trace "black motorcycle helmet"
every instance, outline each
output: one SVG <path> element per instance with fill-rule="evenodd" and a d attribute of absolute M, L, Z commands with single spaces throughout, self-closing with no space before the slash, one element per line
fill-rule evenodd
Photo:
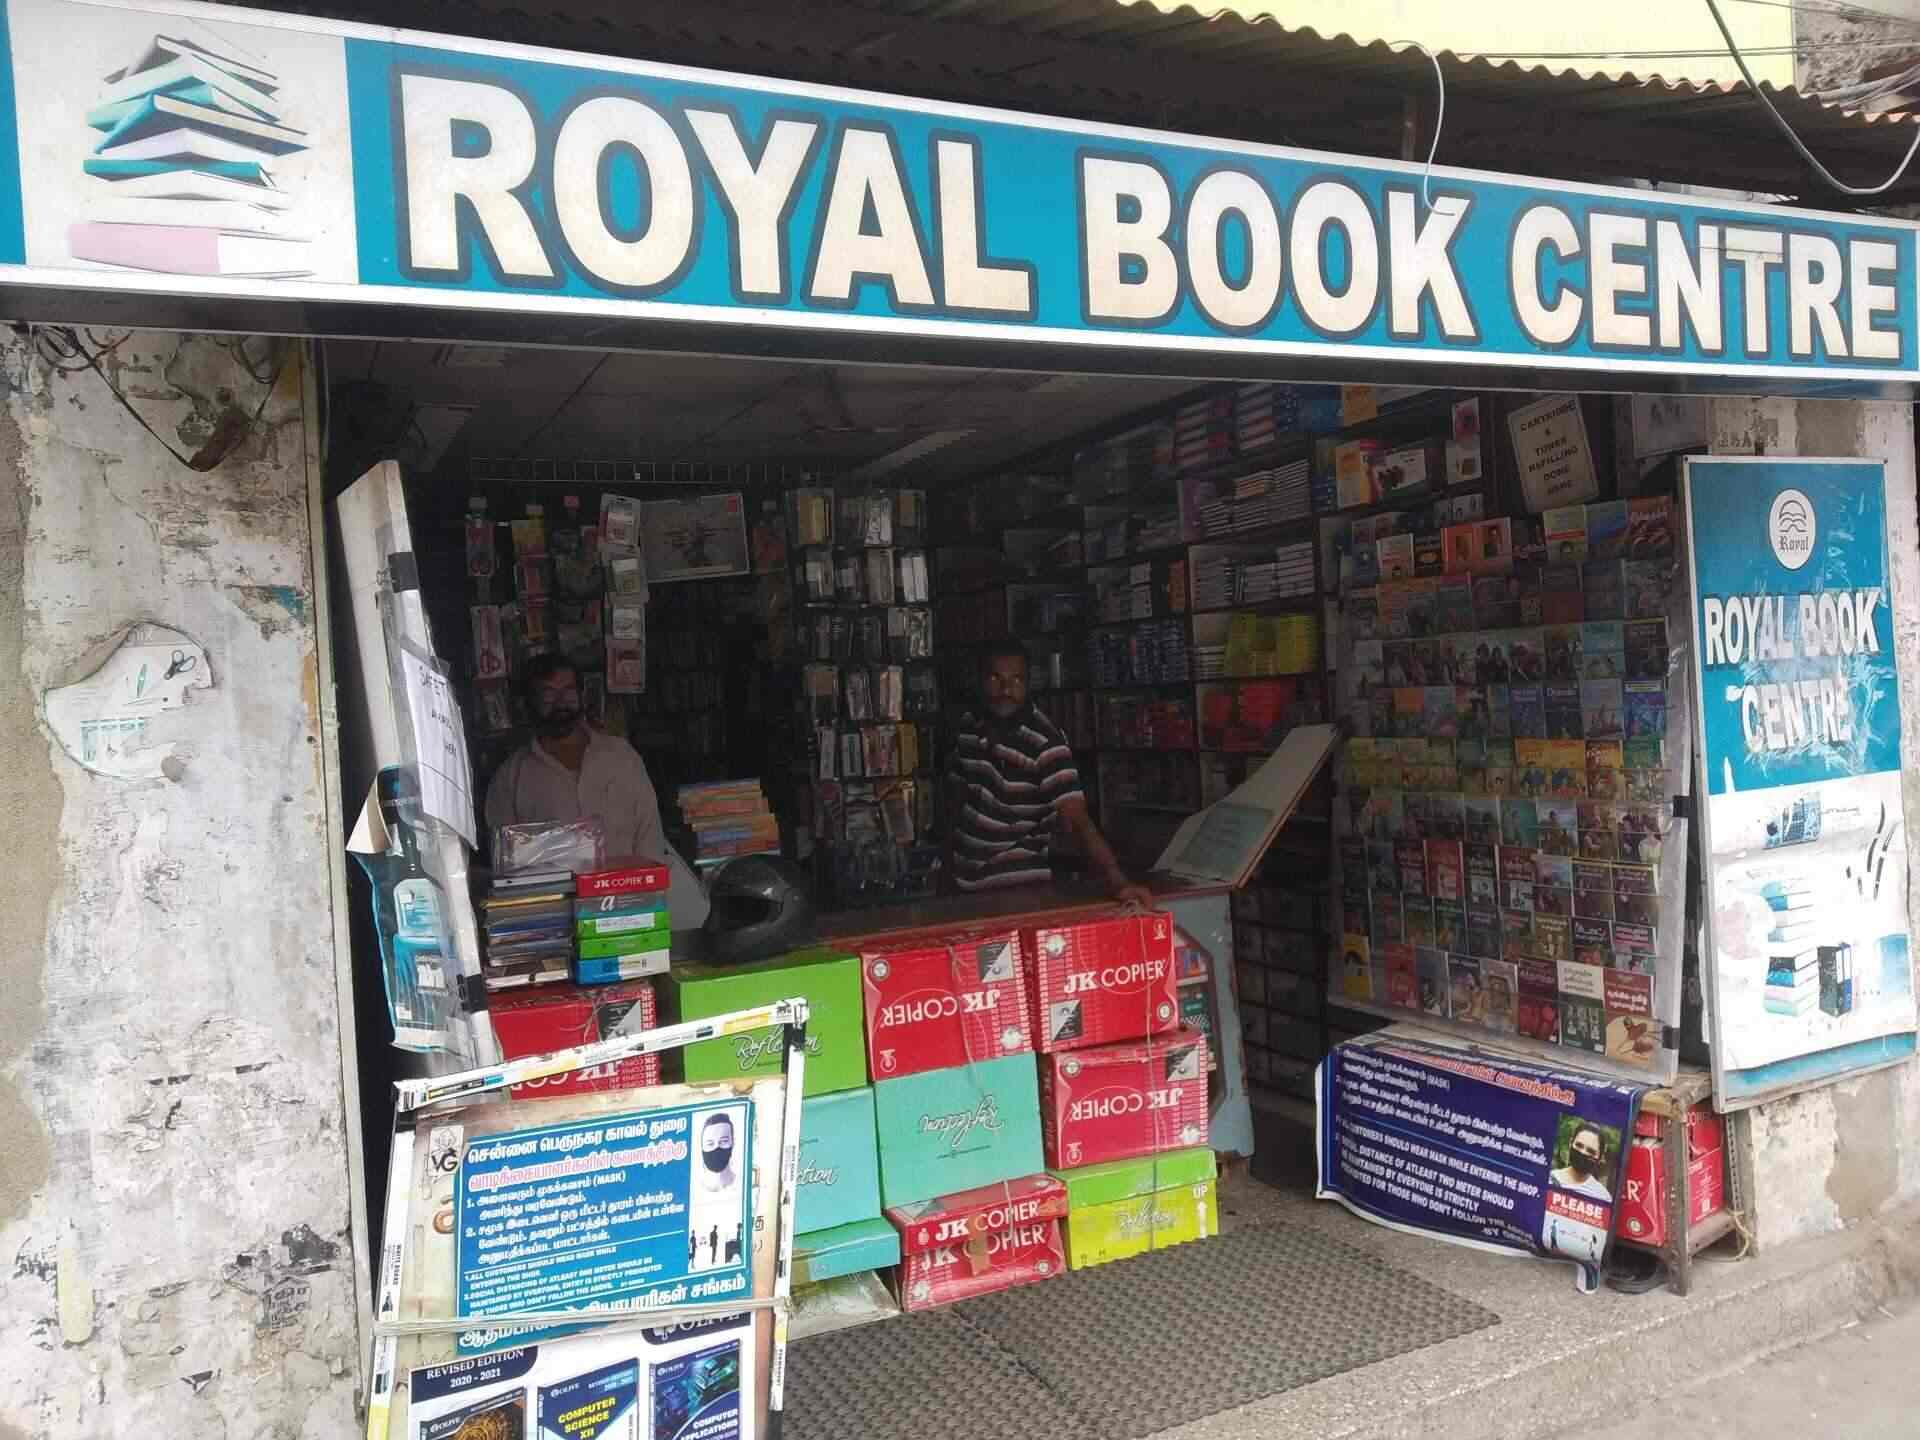
<path fill-rule="evenodd" d="M 710 908 L 704 927 L 707 960 L 724 964 L 741 964 L 776 956 L 799 946 L 813 937 L 816 912 L 807 878 L 798 867 L 778 856 L 756 855 L 737 858 L 718 868 L 708 885 Z"/>

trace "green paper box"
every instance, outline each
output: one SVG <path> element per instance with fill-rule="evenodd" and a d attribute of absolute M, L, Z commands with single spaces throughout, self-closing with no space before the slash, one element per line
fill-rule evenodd
<path fill-rule="evenodd" d="M 1216 1158 L 1211 1148 L 1200 1146 L 1136 1158 L 1067 1169 L 1055 1169 L 1048 1172 L 1067 1186 L 1069 1210 L 1134 1198 L 1173 1187 L 1202 1183 L 1216 1178 Z"/>
<path fill-rule="evenodd" d="M 675 964 L 670 981 L 679 1020 L 690 1021 L 794 998 L 806 999 L 810 1007 L 803 1095 L 810 1097 L 865 1086 L 867 1073 L 860 967 L 857 957 L 820 945 L 771 960 L 743 966 Z M 690 1083 L 780 1074 L 783 1065 L 778 1027 L 768 1027 L 690 1045 L 684 1050 L 685 1078 Z"/>
<path fill-rule="evenodd" d="M 1069 1210 L 1062 1228 L 1069 1268 L 1078 1270 L 1218 1234 L 1215 1154 L 1207 1147 L 1196 1147 L 1150 1156 L 1049 1172 L 1067 1186 Z"/>

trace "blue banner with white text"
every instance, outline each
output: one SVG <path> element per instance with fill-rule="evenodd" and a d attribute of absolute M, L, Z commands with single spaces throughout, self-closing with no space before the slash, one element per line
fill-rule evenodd
<path fill-rule="evenodd" d="M 1580 1268 L 1583 1289 L 1592 1289 L 1609 1244 L 1625 1161 L 1643 1087 L 1530 1063 L 1371 1037 L 1337 1045 L 1318 1071 L 1319 1198 L 1334 1198 L 1367 1219 L 1461 1243 L 1570 1260 Z"/>

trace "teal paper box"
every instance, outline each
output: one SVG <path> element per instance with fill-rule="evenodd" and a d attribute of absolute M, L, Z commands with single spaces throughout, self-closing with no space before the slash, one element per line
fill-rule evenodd
<path fill-rule="evenodd" d="M 803 1103 L 797 1175 L 795 1230 L 802 1233 L 832 1228 L 877 1217 L 881 1210 L 873 1092 L 870 1086 L 808 1098 Z"/>
<path fill-rule="evenodd" d="M 874 1087 L 879 1144 L 882 1204 L 889 1208 L 1033 1174 L 1043 1169 L 1036 1065 L 1029 1053 L 877 1082 Z"/>
<path fill-rule="evenodd" d="M 861 1271 L 886 1269 L 899 1265 L 901 1254 L 899 1231 L 885 1219 L 867 1219 L 830 1229 L 801 1233 L 795 1236 L 793 1277 L 795 1285 L 816 1283 Z"/>

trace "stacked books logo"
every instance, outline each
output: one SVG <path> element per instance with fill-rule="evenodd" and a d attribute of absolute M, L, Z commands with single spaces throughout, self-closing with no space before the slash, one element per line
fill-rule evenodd
<path fill-rule="evenodd" d="M 82 167 L 95 183 L 90 199 L 115 201 L 112 218 L 76 223 L 69 230 L 69 248 L 74 259 L 168 274 L 286 279 L 311 273 L 309 241 L 285 234 L 282 221 L 292 199 L 274 181 L 273 163 L 307 148 L 305 133 L 284 123 L 278 76 L 256 64 L 187 39 L 157 34 L 129 65 L 107 75 L 86 120 L 101 137 Z"/>

